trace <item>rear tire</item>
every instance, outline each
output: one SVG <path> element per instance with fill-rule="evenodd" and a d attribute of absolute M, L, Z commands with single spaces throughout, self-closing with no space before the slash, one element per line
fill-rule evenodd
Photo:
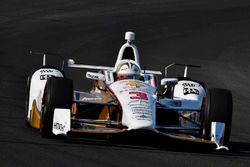
<path fill-rule="evenodd" d="M 225 123 L 225 124 L 224 145 L 228 145 L 230 136 L 232 119 L 232 110 L 233 106 L 232 101 L 232 95 L 230 91 L 228 90 L 222 89 L 212 88 L 208 90 L 207 94 L 205 112 L 205 138 L 209 140 L 211 139 L 211 122 L 220 122 Z"/>
<path fill-rule="evenodd" d="M 47 83 L 45 87 L 44 95 L 43 110 L 42 108 L 41 119 L 40 132 L 42 137 L 49 138 L 54 137 L 54 135 L 52 132 L 53 121 L 54 111 L 55 108 L 61 108 L 70 109 L 72 108 L 73 92 L 73 81 L 69 79 L 58 77 L 52 77 L 47 80 Z"/>

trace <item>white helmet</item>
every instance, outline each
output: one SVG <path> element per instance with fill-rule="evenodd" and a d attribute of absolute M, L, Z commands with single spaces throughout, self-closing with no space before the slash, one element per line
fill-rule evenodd
<path fill-rule="evenodd" d="M 137 79 L 139 78 L 141 73 L 141 69 L 140 67 L 135 61 L 131 60 L 123 60 L 118 64 L 117 69 L 117 73 L 118 77 L 122 77 L 132 79 Z"/>

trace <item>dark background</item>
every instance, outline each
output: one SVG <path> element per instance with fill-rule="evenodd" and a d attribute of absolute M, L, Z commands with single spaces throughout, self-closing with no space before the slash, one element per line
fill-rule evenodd
<path fill-rule="evenodd" d="M 89 1 L 77 0 L 0 0 L 0 6 L 0 133 L 0 166 L 135 166 L 226 166 L 250 166 L 250 110 L 250 81 L 249 77 L 250 69 L 249 65 L 250 43 L 250 1 L 234 0 L 175 0 L 137 1 L 133 0 L 117 1 L 93 0 Z M 124 42 L 124 35 L 125 31 L 134 31 L 136 35 L 136 43 L 141 55 L 141 64 L 149 69 L 163 70 L 165 66 L 173 62 L 201 65 L 201 69 L 191 69 L 189 77 L 206 82 L 206 87 L 217 87 L 231 89 L 234 100 L 234 107 L 230 149 L 229 153 L 216 152 L 199 149 L 199 145 L 188 147 L 178 144 L 167 144 L 161 147 L 155 147 L 149 144 L 116 144 L 103 141 L 91 140 L 78 140 L 72 143 L 65 140 L 45 139 L 41 138 L 37 130 L 26 128 L 24 124 L 24 114 L 26 91 L 26 79 L 32 69 L 41 65 L 43 59 L 39 56 L 32 56 L 28 54 L 29 50 L 54 52 L 59 53 L 69 58 L 74 58 L 77 63 L 114 66 L 115 61 L 120 47 Z M 82 82 L 76 83 L 85 88 L 89 82 L 85 80 L 84 73 L 78 70 L 73 76 Z M 49 63 L 59 65 L 59 61 L 52 57 Z"/>

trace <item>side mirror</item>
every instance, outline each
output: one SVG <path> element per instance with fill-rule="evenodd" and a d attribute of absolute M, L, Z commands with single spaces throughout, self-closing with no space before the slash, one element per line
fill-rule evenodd
<path fill-rule="evenodd" d="M 102 74 L 101 73 L 87 72 L 86 74 L 86 78 L 94 80 L 98 80 L 105 81 L 105 76 Z"/>
<path fill-rule="evenodd" d="M 177 84 L 178 80 L 177 78 L 163 78 L 161 81 L 161 85 L 173 85 Z"/>
<path fill-rule="evenodd" d="M 74 63 L 76 62 L 72 59 L 68 59 L 68 63 L 67 61 L 68 65 L 68 66 L 76 64 Z"/>

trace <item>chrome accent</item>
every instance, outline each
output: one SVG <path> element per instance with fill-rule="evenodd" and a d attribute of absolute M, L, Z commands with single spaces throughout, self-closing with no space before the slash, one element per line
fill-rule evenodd
<path fill-rule="evenodd" d="M 113 125 L 117 126 L 121 124 L 122 123 L 120 123 L 116 121 L 102 120 L 96 120 L 82 119 L 74 119 L 73 118 L 72 123 L 89 124 L 98 124 L 109 125 Z"/>
<path fill-rule="evenodd" d="M 158 125 L 157 124 L 156 129 L 160 129 L 173 130 L 200 130 L 200 128 L 198 127 L 190 127 L 192 126 L 187 127 L 179 126 L 166 126 Z"/>
<path fill-rule="evenodd" d="M 225 124 L 226 123 L 216 122 L 212 122 L 211 125 L 211 141 L 215 143 L 217 147 L 216 150 L 220 150 L 222 149 L 229 150 L 229 148 L 225 146 L 223 146 L 224 140 Z"/>

